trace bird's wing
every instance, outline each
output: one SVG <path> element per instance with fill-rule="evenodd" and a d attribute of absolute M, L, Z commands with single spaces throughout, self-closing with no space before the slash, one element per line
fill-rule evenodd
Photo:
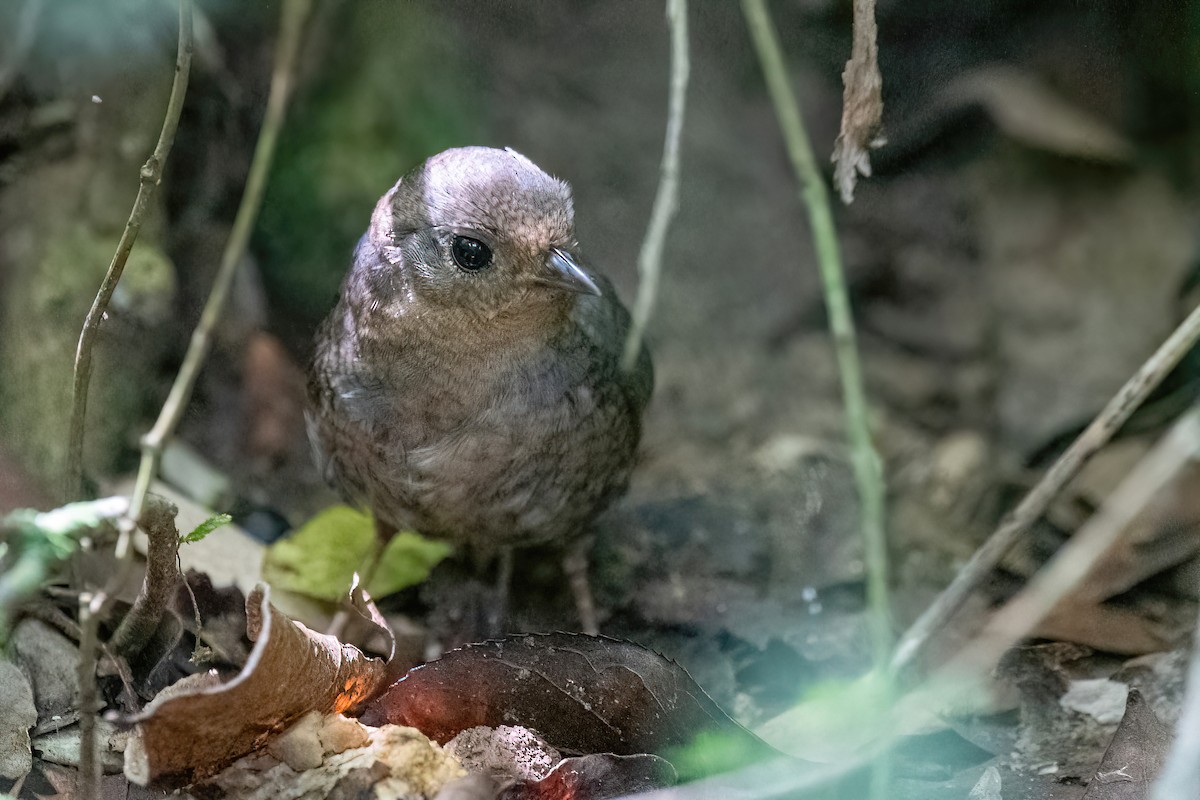
<path fill-rule="evenodd" d="M 654 385 L 653 368 L 649 354 L 644 344 L 640 348 L 637 361 L 630 371 L 621 370 L 621 361 L 631 323 L 631 316 L 618 297 L 611 282 L 604 275 L 594 274 L 592 276 L 601 290 L 601 296 L 581 295 L 572 312 L 572 318 L 588 339 L 605 371 L 615 375 L 629 403 L 639 415 L 649 401 Z"/>

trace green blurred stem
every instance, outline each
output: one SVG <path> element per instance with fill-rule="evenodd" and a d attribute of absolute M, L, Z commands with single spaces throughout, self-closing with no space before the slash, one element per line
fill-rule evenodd
<path fill-rule="evenodd" d="M 165 443 L 174 432 L 188 403 L 199 371 L 210 350 L 213 333 L 225 307 L 236 270 L 243 257 L 257 217 L 292 85 L 304 24 L 311 8 L 311 0 L 285 0 L 282 6 L 281 30 L 276 52 L 267 107 L 245 187 L 230 236 L 226 244 L 214 283 L 188 347 L 185 357 L 167 398 L 153 427 L 141 440 L 142 455 L 131 505 L 131 516 L 136 519 L 144 504 L 146 495 L 157 472 Z"/>
<path fill-rule="evenodd" d="M 95 342 L 112 296 L 121 277 L 129 255 L 135 243 L 155 190 L 161 181 L 163 170 L 174 141 L 188 85 L 193 47 L 192 0 L 179 0 L 179 27 L 176 66 L 166 113 L 155 149 L 141 169 L 138 193 L 115 253 L 82 327 L 75 358 L 72 394 L 72 410 L 69 425 L 67 459 L 63 488 L 64 501 L 84 496 L 82 463 L 88 393 Z"/>
<path fill-rule="evenodd" d="M 872 645 L 877 666 L 886 668 L 891 648 L 890 611 L 888 592 L 886 543 L 884 528 L 884 486 L 881 462 L 871 440 L 868 413 L 853 321 L 841 263 L 828 191 L 816 163 L 795 98 L 790 88 L 777 35 L 763 0 L 743 0 L 743 7 L 796 175 L 802 187 L 801 195 L 808 212 L 825 293 L 831 331 L 841 378 L 853 466 L 860 501 L 868 574 L 868 599 L 871 612 Z"/>
<path fill-rule="evenodd" d="M 794 170 L 801 187 L 801 197 L 807 210 L 823 284 L 833 342 L 841 380 L 853 469 L 859 497 L 867 570 L 867 595 L 873 659 L 882 680 L 887 678 L 892 638 L 888 590 L 886 541 L 884 525 L 885 490 L 881 462 L 871 440 L 868 412 L 852 317 L 841 262 L 828 190 L 817 164 L 787 73 L 778 36 L 763 0 L 743 0 L 742 6 Z M 886 787 L 888 771 L 885 759 L 875 772 L 875 797 Z"/>
<path fill-rule="evenodd" d="M 688 50 L 687 0 L 667 0 L 667 14 L 671 35 L 670 92 L 668 106 L 668 119 L 658 185 L 645 238 L 640 251 L 638 263 L 640 283 L 632 315 L 632 324 L 625 343 L 621 367 L 626 371 L 631 370 L 637 362 L 645 332 L 657 295 L 665 237 L 678 206 L 679 153 L 686 106 L 686 95 L 690 70 Z"/>

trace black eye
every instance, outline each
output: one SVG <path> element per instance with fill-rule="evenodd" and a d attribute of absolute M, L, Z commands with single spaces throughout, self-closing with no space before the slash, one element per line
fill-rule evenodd
<path fill-rule="evenodd" d="M 485 268 L 491 263 L 493 254 L 490 248 L 482 242 L 473 238 L 462 236 L 455 236 L 452 242 L 452 255 L 458 266 L 465 270 L 476 271 Z"/>

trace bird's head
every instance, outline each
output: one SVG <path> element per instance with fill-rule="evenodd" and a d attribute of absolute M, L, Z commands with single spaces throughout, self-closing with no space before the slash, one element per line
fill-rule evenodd
<path fill-rule="evenodd" d="M 377 212 L 376 235 L 383 238 L 384 269 L 400 270 L 402 286 L 424 305 L 461 309 L 489 318 L 515 311 L 568 307 L 577 293 L 600 294 L 597 284 L 579 264 L 570 187 L 537 167 L 531 160 L 510 149 L 467 147 L 448 150 L 432 157 L 401 179 Z"/>

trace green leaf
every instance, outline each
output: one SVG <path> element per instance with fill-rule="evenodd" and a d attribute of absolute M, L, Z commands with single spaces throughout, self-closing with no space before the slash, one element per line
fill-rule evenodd
<path fill-rule="evenodd" d="M 179 541 L 181 545 L 200 541 L 213 531 L 232 522 L 232 517 L 228 514 L 220 513 L 222 514 L 216 514 L 208 518 L 189 533 L 181 535 Z"/>
<path fill-rule="evenodd" d="M 375 553 L 375 528 L 371 516 L 340 504 L 323 510 L 289 537 L 273 544 L 267 550 L 263 568 L 263 576 L 273 587 L 324 600 L 339 601 L 349 590 L 354 573 L 365 574 Z M 453 550 L 448 544 L 427 539 L 411 531 L 402 531 L 390 541 L 367 587 L 372 597 L 379 598 L 424 581 L 433 567 Z"/>

